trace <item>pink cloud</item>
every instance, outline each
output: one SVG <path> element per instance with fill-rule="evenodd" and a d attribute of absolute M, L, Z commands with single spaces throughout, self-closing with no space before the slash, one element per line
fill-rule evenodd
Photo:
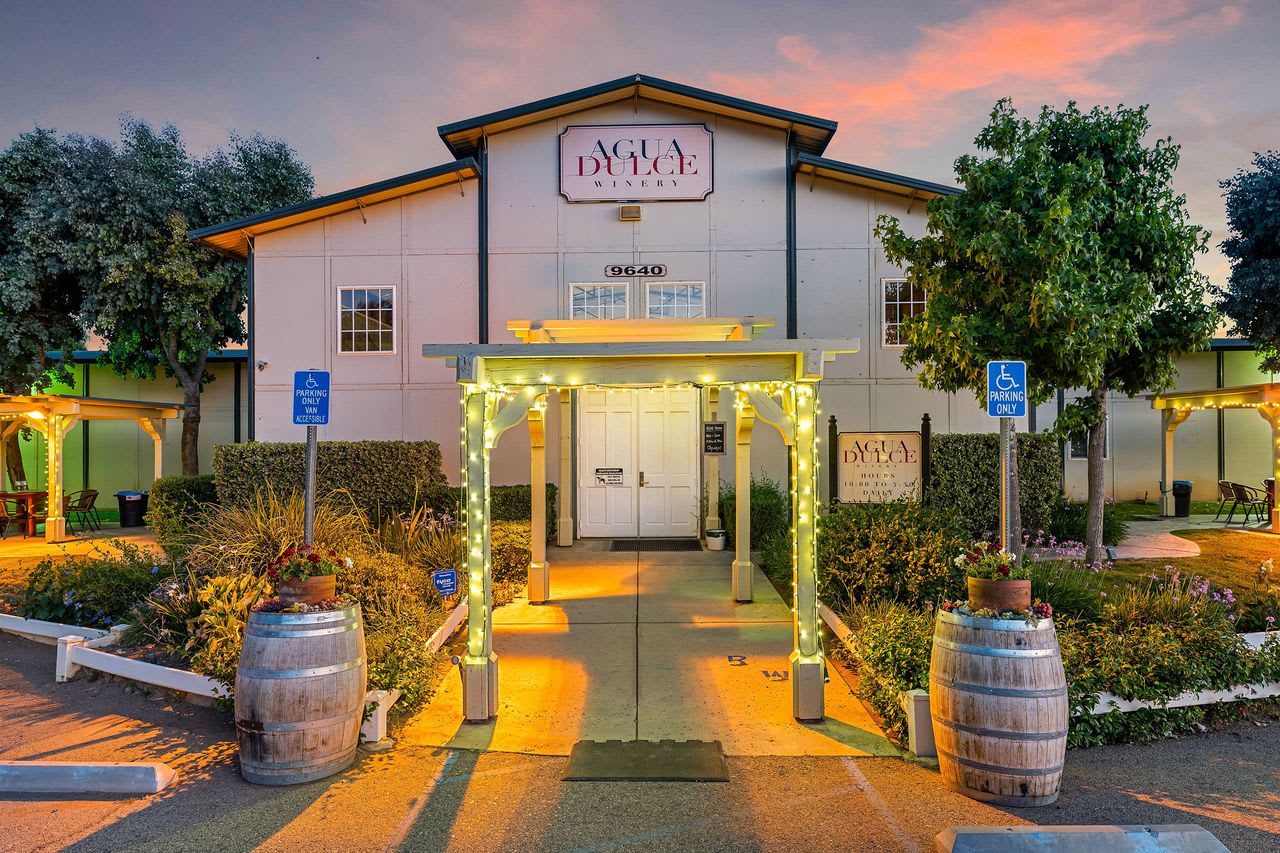
<path fill-rule="evenodd" d="M 842 121 L 837 147 L 863 159 L 880 157 L 890 148 L 928 146 L 1001 96 L 1011 95 L 1024 110 L 1033 110 L 1043 102 L 1114 101 L 1122 95 L 1100 73 L 1106 63 L 1193 34 L 1235 26 L 1243 19 L 1239 9 L 1231 6 L 1207 12 L 1188 0 L 1123 0 L 1117 3 L 1094 0 L 1007 0 L 949 22 L 920 29 L 917 41 L 903 52 L 867 51 L 843 45 L 840 51 L 824 50 L 803 35 L 784 35 L 776 44 L 782 68 L 749 74 L 713 73 L 715 87 L 749 98 L 781 104 Z"/>

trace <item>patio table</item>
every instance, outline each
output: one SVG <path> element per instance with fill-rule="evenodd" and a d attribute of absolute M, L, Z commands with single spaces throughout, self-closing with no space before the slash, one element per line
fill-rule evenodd
<path fill-rule="evenodd" d="M 35 506 L 38 500 L 48 497 L 46 491 L 16 491 L 12 492 L 0 492 L 0 500 L 12 500 L 25 506 L 26 536 L 34 536 L 36 532 L 37 520 L 34 513 Z"/>

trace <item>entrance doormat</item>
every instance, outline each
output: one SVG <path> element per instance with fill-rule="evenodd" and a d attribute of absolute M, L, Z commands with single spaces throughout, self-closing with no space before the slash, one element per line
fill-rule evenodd
<path fill-rule="evenodd" d="M 588 741 L 583 740 L 573 746 L 564 781 L 656 781 L 728 782 L 728 773 L 720 741 L 622 741 L 618 740 Z"/>
<path fill-rule="evenodd" d="M 700 540 L 693 538 L 673 538 L 667 539 L 650 538 L 646 539 L 613 539 L 610 551 L 615 552 L 681 552 L 685 551 L 694 552 L 702 550 Z"/>

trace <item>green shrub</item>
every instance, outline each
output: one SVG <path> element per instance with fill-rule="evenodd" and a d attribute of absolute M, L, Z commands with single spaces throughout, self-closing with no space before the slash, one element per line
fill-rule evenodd
<path fill-rule="evenodd" d="M 463 529 L 455 517 L 443 512 L 439 513 L 426 506 L 420 506 L 411 514 L 390 516 L 379 526 L 378 535 L 382 548 L 397 555 L 410 564 L 428 572 L 461 567 L 464 557 L 462 540 Z"/>
<path fill-rule="evenodd" d="M 193 525 L 205 508 L 217 502 L 217 494 L 213 475 L 176 475 L 156 479 L 151 486 L 147 521 L 155 536 L 156 542 L 172 556 L 181 556 L 191 539 Z"/>
<path fill-rule="evenodd" d="M 794 592 L 793 588 L 792 541 L 789 533 L 784 535 L 772 535 L 761 544 L 761 569 L 788 604 L 793 602 Z"/>
<path fill-rule="evenodd" d="M 819 519 L 817 547 L 819 574 L 819 595 L 826 604 L 840 612 L 856 602 L 897 601 L 913 606 L 960 597 L 965 587 L 964 569 L 955 565 L 956 554 L 970 544 L 950 514 L 912 502 L 844 505 Z"/>
<path fill-rule="evenodd" d="M 490 541 L 492 576 L 494 583 L 521 582 L 525 580 L 532 556 L 530 541 L 530 528 L 528 522 L 499 522 L 491 524 Z"/>
<path fill-rule="evenodd" d="M 319 443 L 317 461 L 317 490 L 320 495 L 345 489 L 367 515 L 376 519 L 388 514 L 413 511 L 419 491 L 446 483 L 439 444 L 431 441 L 353 441 Z M 282 495 L 303 491 L 305 479 L 305 444 L 300 442 L 252 442 L 215 446 L 213 460 L 219 502 L 243 506 L 252 503 L 260 490 L 269 485 Z"/>
<path fill-rule="evenodd" d="M 1274 570 L 1274 560 L 1270 558 L 1261 562 L 1254 576 L 1250 590 L 1242 595 L 1242 608 L 1237 623 L 1237 630 L 1244 632 L 1273 631 L 1280 630 L 1280 578 Z"/>
<path fill-rule="evenodd" d="M 999 529 L 999 436 L 993 433 L 972 434 L 944 433 L 932 435 L 932 476 L 928 501 L 932 506 L 949 508 L 955 512 L 961 524 L 972 538 L 982 538 Z M 1052 509 L 1062 492 L 1061 459 L 1057 438 L 1047 433 L 1031 434 L 1017 434 L 1018 450 L 1019 499 L 1023 530 L 1035 538 L 1036 531 L 1049 529 Z"/>
<path fill-rule="evenodd" d="M 779 483 L 762 474 L 751 476 L 751 549 L 758 549 L 770 538 L 789 535 L 791 524 L 790 496 Z M 719 502 L 721 523 L 726 532 L 727 546 L 732 549 L 736 534 L 736 492 L 733 483 L 721 483 Z"/>
<path fill-rule="evenodd" d="M 1087 503 L 1068 502 L 1060 498 L 1053 507 L 1048 528 L 1049 533 L 1060 542 L 1084 542 L 1086 537 Z M 1108 511 L 1104 506 L 1103 525 L 1103 542 L 1107 545 L 1119 545 L 1128 533 L 1128 524 L 1120 514 Z"/>
<path fill-rule="evenodd" d="M 1101 589 L 1102 574 L 1091 570 L 1074 561 L 1062 560 L 1045 560 L 1031 563 L 1032 599 L 1049 603 L 1057 617 L 1080 617 L 1086 619 L 1095 619 L 1100 615 L 1102 602 Z"/>
<path fill-rule="evenodd" d="M 404 607 L 394 614 L 386 617 L 366 620 L 366 651 L 368 662 L 368 690 L 401 690 L 401 697 L 393 708 L 396 714 L 401 715 L 418 707 L 430 698 L 434 687 L 437 656 L 427 652 L 426 641 L 443 621 L 438 612 L 422 607 Z"/>
<path fill-rule="evenodd" d="M 279 493 L 269 484 L 247 504 L 221 503 L 210 507 L 194 525 L 186 559 L 190 567 L 199 574 L 211 575 L 260 574 L 287 549 L 302 546 L 304 539 L 304 499 L 300 492 Z M 376 545 L 366 517 L 346 492 L 331 492 L 318 500 L 315 509 L 313 542 L 322 552 L 332 550 L 344 556 L 373 549 Z"/>
<path fill-rule="evenodd" d="M 106 544 L 109 550 L 97 546 L 91 553 L 60 560 L 46 559 L 38 563 L 30 573 L 20 610 L 21 615 L 27 618 L 102 628 L 121 622 L 134 604 L 175 571 L 171 563 L 125 540 L 111 539 Z"/>
<path fill-rule="evenodd" d="M 843 612 L 845 621 L 853 632 L 845 646 L 859 674 L 856 694 L 870 705 L 883 720 L 886 734 L 898 741 L 906 735 L 906 718 L 900 702 L 900 693 L 913 689 L 928 689 L 934 617 L 930 610 L 906 604 L 878 601 L 867 604 L 857 604 Z"/>

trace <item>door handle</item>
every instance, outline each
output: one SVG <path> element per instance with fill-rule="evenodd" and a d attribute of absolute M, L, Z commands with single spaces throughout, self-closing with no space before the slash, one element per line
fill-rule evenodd
<path fill-rule="evenodd" d="M 639 474 L 639 487 L 645 487 L 645 476 L 642 470 Z"/>

